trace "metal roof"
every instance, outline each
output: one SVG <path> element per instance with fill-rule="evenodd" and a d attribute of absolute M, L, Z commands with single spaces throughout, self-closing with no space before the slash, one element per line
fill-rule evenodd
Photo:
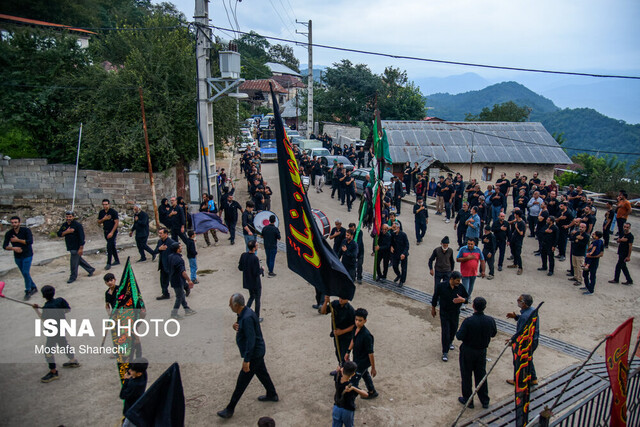
<path fill-rule="evenodd" d="M 300 76 L 300 74 L 288 67 L 282 64 L 278 63 L 270 62 L 265 63 L 265 65 L 270 69 L 272 73 L 276 73 L 292 75 L 301 77 Z"/>
<path fill-rule="evenodd" d="M 417 121 L 382 121 L 382 126 L 387 132 L 391 157 L 394 163 L 417 162 L 436 160 L 446 164 L 471 162 L 471 149 L 475 152 L 473 161 L 480 163 L 501 163 L 568 164 L 573 163 L 555 140 L 539 122 L 439 122 Z"/>

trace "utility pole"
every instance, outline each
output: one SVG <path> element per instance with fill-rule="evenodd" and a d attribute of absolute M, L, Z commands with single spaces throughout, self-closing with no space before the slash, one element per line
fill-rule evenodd
<path fill-rule="evenodd" d="M 312 20 L 309 20 L 307 23 L 296 21 L 298 23 L 307 26 L 308 30 L 308 33 L 296 32 L 302 34 L 306 34 L 308 37 L 308 93 L 307 118 L 307 137 L 308 139 L 314 130 L 313 109 L 313 63 L 312 40 Z"/>
<path fill-rule="evenodd" d="M 214 140 L 213 112 L 208 93 L 208 80 L 211 76 L 210 52 L 212 36 L 209 26 L 208 7 L 209 0 L 195 0 L 195 12 L 194 16 L 196 31 L 197 78 L 198 92 L 198 124 L 201 137 L 203 141 L 199 148 L 201 163 L 206 171 L 200 176 L 201 189 L 200 194 L 206 192 L 215 196 L 217 202 L 217 177 Z"/>

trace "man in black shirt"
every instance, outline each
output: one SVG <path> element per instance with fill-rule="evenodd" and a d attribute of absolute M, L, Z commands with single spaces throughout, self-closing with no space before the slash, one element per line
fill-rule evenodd
<path fill-rule="evenodd" d="M 255 206 L 254 202 L 250 201 L 246 201 L 245 209 L 242 213 L 242 220 L 243 236 L 245 243 L 245 249 L 247 253 L 249 250 L 248 243 L 251 241 L 255 241 L 257 237 L 255 234 L 254 221 L 254 210 Z"/>
<path fill-rule="evenodd" d="M 336 163 L 332 169 L 333 174 L 332 175 L 332 187 L 331 198 L 334 198 L 336 191 L 338 192 L 338 198 L 341 199 L 341 184 L 340 180 L 344 175 L 342 167 Z"/>
<path fill-rule="evenodd" d="M 275 402 L 279 400 L 276 390 L 265 365 L 264 360 L 266 349 L 258 317 L 249 307 L 245 307 L 244 295 L 237 293 L 230 298 L 229 306 L 233 312 L 237 314 L 237 322 L 233 323 L 233 328 L 236 332 L 236 343 L 243 359 L 242 369 L 239 374 L 236 385 L 230 401 L 226 408 L 216 413 L 223 418 L 232 418 L 236 406 L 255 374 L 266 390 L 266 394 L 257 398 L 260 402 L 269 401 Z"/>
<path fill-rule="evenodd" d="M 498 220 L 493 223 L 492 228 L 496 241 L 496 254 L 499 250 L 498 267 L 498 271 L 502 271 L 504 259 L 506 248 L 506 244 L 508 240 L 509 234 L 509 224 L 506 220 L 506 214 L 503 212 L 501 212 L 498 218 Z"/>
<path fill-rule="evenodd" d="M 375 364 L 374 349 L 374 338 L 365 325 L 367 321 L 368 311 L 363 308 L 358 308 L 355 312 L 355 320 L 356 330 L 348 351 L 353 351 L 353 360 L 357 366 L 356 374 L 351 381 L 354 387 L 359 387 L 359 380 L 363 379 L 367 388 L 368 395 L 362 399 L 371 399 L 379 396 L 371 379 L 377 375 Z M 344 360 L 348 360 L 349 352 L 348 352 Z M 369 372 L 369 367 L 371 367 L 371 375 Z"/>
<path fill-rule="evenodd" d="M 403 171 L 403 182 L 405 185 L 407 189 L 407 195 L 409 195 L 411 191 L 410 190 L 412 187 L 412 173 L 411 175 L 412 170 L 410 162 L 406 162 L 405 167 Z"/>
<path fill-rule="evenodd" d="M 406 235 L 400 228 L 398 221 L 395 221 L 392 226 L 391 256 L 393 269 L 396 275 L 393 283 L 398 283 L 398 287 L 402 287 L 406 281 L 409 250 L 409 242 Z"/>
<path fill-rule="evenodd" d="M 360 147 L 358 152 L 357 155 L 357 168 L 363 168 L 365 165 L 365 153 L 363 145 L 362 147 Z"/>
<path fill-rule="evenodd" d="M 255 307 L 254 311 L 259 318 L 260 323 L 263 319 L 259 317 L 261 305 L 261 293 L 262 289 L 261 282 L 261 278 L 264 274 L 264 271 L 256 254 L 258 247 L 256 240 L 252 240 L 248 244 L 249 251 L 242 254 L 239 260 L 238 269 L 243 272 L 243 288 L 248 290 L 250 298 L 247 303 L 247 307 L 250 307 L 255 299 Z"/>
<path fill-rule="evenodd" d="M 33 237 L 31 231 L 25 227 L 21 227 L 21 220 L 17 215 L 10 218 L 11 226 L 5 235 L 3 246 L 4 250 L 12 251 L 14 255 L 14 261 L 18 267 L 23 277 L 25 285 L 25 292 L 24 299 L 28 300 L 33 294 L 37 293 L 37 288 L 30 275 L 30 269 L 33 257 L 33 249 L 32 251 Z"/>
<path fill-rule="evenodd" d="M 484 229 L 484 233 L 482 236 L 483 250 L 482 250 L 484 258 L 489 267 L 489 274 L 486 279 L 490 280 L 494 278 L 494 270 L 496 247 L 496 240 L 495 236 L 492 232 L 491 226 L 486 226 Z"/>
<path fill-rule="evenodd" d="M 559 232 L 558 243 L 558 255 L 559 261 L 564 261 L 566 258 L 566 250 L 567 242 L 569 234 L 569 229 L 573 221 L 574 217 L 573 213 L 568 209 L 568 202 L 560 203 L 560 215 L 557 219 L 557 224 Z"/>
<path fill-rule="evenodd" d="M 401 181 L 396 176 L 392 176 L 393 194 L 394 205 L 396 208 L 397 215 L 401 215 L 401 208 L 403 193 L 403 186 Z"/>
<path fill-rule="evenodd" d="M 355 237 L 357 228 L 355 223 L 349 223 L 349 229 L 353 232 L 354 238 L 356 242 L 358 251 L 356 263 L 356 277 L 357 283 L 361 284 L 362 282 L 363 265 L 364 259 L 364 254 L 363 233 L 361 229 L 356 239 Z"/>
<path fill-rule="evenodd" d="M 268 269 L 268 277 L 275 277 L 274 269 L 275 265 L 275 260 L 277 253 L 277 242 L 282 238 L 279 229 L 275 225 L 276 218 L 274 214 L 269 217 L 269 224 L 263 228 L 262 233 L 263 240 L 266 256 L 266 261 Z"/>
<path fill-rule="evenodd" d="M 554 254 L 555 248 L 557 244 L 559 233 L 558 227 L 555 224 L 555 217 L 549 216 L 546 220 L 546 226 L 541 231 L 539 235 L 540 246 L 540 250 L 542 261 L 542 267 L 537 269 L 541 271 L 546 271 L 548 266 L 548 276 L 552 276 L 554 272 L 555 259 Z"/>
<path fill-rule="evenodd" d="M 142 210 L 140 205 L 136 204 L 133 209 L 134 211 L 134 223 L 129 234 L 130 238 L 134 232 L 136 233 L 135 242 L 140 255 L 138 262 L 142 262 L 146 261 L 145 251 L 152 255 L 153 260 L 155 260 L 155 253 L 147 244 L 149 233 L 149 216 Z"/>
<path fill-rule="evenodd" d="M 450 222 L 452 205 L 455 193 L 451 180 L 448 177 L 444 183 L 443 183 L 440 191 L 443 199 L 446 217 L 444 222 L 448 223 Z"/>
<path fill-rule="evenodd" d="M 619 281 L 621 272 L 624 274 L 626 281 L 621 283 L 625 285 L 632 285 L 633 281 L 628 270 L 627 264 L 630 260 L 634 239 L 634 235 L 630 232 L 631 224 L 627 221 L 623 226 L 623 234 L 616 239 L 618 243 L 618 260 L 615 269 L 614 279 L 608 282 L 611 283 L 618 283 Z"/>
<path fill-rule="evenodd" d="M 358 253 L 358 247 L 357 243 L 353 240 L 355 232 L 354 230 L 348 229 L 346 232 L 345 237 L 339 250 L 338 255 L 341 259 L 342 263 L 354 282 L 356 279 L 356 268 Z"/>
<path fill-rule="evenodd" d="M 457 271 L 452 271 L 448 282 L 442 282 L 437 286 L 432 299 L 431 310 L 432 317 L 436 317 L 436 308 L 439 302 L 440 304 L 441 336 L 442 348 L 442 360 L 447 363 L 449 350 L 454 350 L 453 340 L 458 328 L 460 310 L 462 304 L 468 302 L 468 295 L 466 290 L 462 284 L 462 277 L 461 273 Z"/>
<path fill-rule="evenodd" d="M 185 244 L 188 238 L 185 233 L 186 225 L 186 219 L 184 210 L 178 203 L 176 197 L 171 197 L 170 202 L 171 205 L 167 216 L 170 226 L 171 237 L 173 241 L 177 241 L 179 237 Z"/>
<path fill-rule="evenodd" d="M 107 242 L 107 263 L 105 269 L 109 270 L 112 265 L 120 265 L 116 247 L 116 241 L 119 223 L 118 212 L 114 209 L 110 207 L 110 203 L 108 199 L 104 199 L 102 202 L 103 210 L 100 211 L 98 215 L 98 224 L 103 226 L 104 235 Z"/>
<path fill-rule="evenodd" d="M 471 378 L 473 373 L 476 388 L 486 375 L 486 363 L 487 349 L 492 338 L 496 336 L 497 330 L 495 320 L 491 317 L 484 314 L 487 302 L 483 297 L 476 297 L 473 302 L 474 314 L 463 321 L 463 322 L 455 336 L 461 341 L 459 360 L 460 364 L 462 396 L 457 399 L 462 405 L 467 403 L 472 394 L 472 387 Z M 477 394 L 484 409 L 488 408 L 490 401 L 487 381 L 479 388 Z M 473 400 L 468 405 L 469 409 L 474 407 Z"/>
<path fill-rule="evenodd" d="M 515 178 L 511 180 L 510 185 L 511 183 L 512 191 L 513 204 L 515 208 L 515 200 L 519 193 L 520 186 L 521 180 L 520 176 L 520 172 L 516 172 L 515 174 Z"/>
<path fill-rule="evenodd" d="M 469 210 L 469 206 L 468 202 L 464 202 L 461 209 L 458 212 L 454 221 L 454 230 L 457 230 L 457 235 L 458 249 L 464 246 L 464 242 L 467 229 L 466 221 L 472 216 Z"/>
<path fill-rule="evenodd" d="M 577 229 L 572 232 L 569 238 L 571 241 L 571 268 L 568 274 L 569 278 L 568 280 L 573 281 L 575 286 L 582 286 L 582 266 L 584 263 L 586 251 L 589 241 L 589 235 L 586 231 L 586 223 L 580 223 Z"/>
<path fill-rule="evenodd" d="M 67 283 L 73 283 L 77 278 L 78 266 L 80 266 L 92 276 L 95 270 L 91 265 L 82 258 L 85 241 L 85 237 L 82 225 L 74 219 L 74 213 L 69 210 L 66 214 L 66 222 L 62 224 L 57 233 L 58 237 L 65 237 L 66 250 L 70 252 L 70 276 Z"/>
<path fill-rule="evenodd" d="M 158 300 L 169 299 L 170 297 L 168 290 L 169 286 L 169 281 L 171 269 L 169 259 L 171 252 L 170 248 L 174 241 L 169 236 L 169 231 L 163 227 L 157 230 L 159 238 L 154 252 L 154 256 L 160 254 L 160 258 L 158 264 L 158 269 L 160 272 L 160 280 L 162 295 L 156 298 Z"/>
<path fill-rule="evenodd" d="M 333 249 L 336 254 L 338 254 L 342 245 L 346 233 L 346 229 L 342 227 L 341 219 L 337 219 L 335 222 L 335 226 L 330 232 L 329 239 L 334 240 L 333 245 Z"/>
<path fill-rule="evenodd" d="M 331 313 L 332 317 L 330 337 L 333 339 L 338 364 L 342 364 L 349 349 L 353 336 L 353 332 L 355 328 L 355 311 L 347 299 L 340 298 L 331 302 L 329 296 L 325 296 L 324 302 L 319 312 L 324 315 Z M 336 371 L 330 372 L 333 376 Z"/>
<path fill-rule="evenodd" d="M 521 259 L 522 248 L 525 232 L 526 234 L 526 223 L 522 219 L 522 213 L 519 209 L 514 212 L 515 221 L 512 226 L 511 238 L 509 242 L 514 260 L 514 264 L 507 267 L 510 268 L 517 268 L 517 274 L 521 275 L 523 271 L 522 258 Z"/>
<path fill-rule="evenodd" d="M 347 170 L 346 175 L 344 182 L 344 189 L 346 196 L 346 200 L 348 211 L 349 212 L 351 211 L 353 202 L 356 198 L 355 185 L 355 180 L 352 176 L 350 170 Z"/>
<path fill-rule="evenodd" d="M 378 252 L 377 265 L 377 280 L 381 281 L 386 278 L 388 270 L 391 254 L 391 246 L 392 236 L 389 230 L 389 226 L 384 222 L 381 227 L 381 231 L 378 237 L 378 244 L 373 248 Z M 383 268 L 381 271 L 380 265 L 382 261 Z"/>
<path fill-rule="evenodd" d="M 507 209 L 507 205 L 508 193 L 511 186 L 509 181 L 506 177 L 506 176 L 505 172 L 501 173 L 500 179 L 496 182 L 495 187 L 500 189 L 500 193 L 504 196 L 503 201 L 503 208 L 506 213 Z"/>
<path fill-rule="evenodd" d="M 238 219 L 238 211 L 243 212 L 242 208 L 238 202 L 234 200 L 234 195 L 230 193 L 227 197 L 227 203 L 224 209 L 225 224 L 229 230 L 230 237 L 229 238 L 231 246 L 235 244 L 235 240 L 236 226 Z"/>
<path fill-rule="evenodd" d="M 169 273 L 171 286 L 174 290 L 176 297 L 171 315 L 171 318 L 176 319 L 181 319 L 182 317 L 177 313 L 181 305 L 184 308 L 186 317 L 197 313 L 189 307 L 186 301 L 185 292 L 185 288 L 188 284 L 189 290 L 194 285 L 187 272 L 185 264 L 181 254 L 183 253 L 179 242 L 173 242 L 169 249 L 171 253 L 168 260 L 170 271 Z"/>
<path fill-rule="evenodd" d="M 420 245 L 426 233 L 428 220 L 428 210 L 425 205 L 422 197 L 417 197 L 417 203 L 414 205 L 413 210 L 415 222 L 415 231 L 416 235 L 417 245 Z"/>

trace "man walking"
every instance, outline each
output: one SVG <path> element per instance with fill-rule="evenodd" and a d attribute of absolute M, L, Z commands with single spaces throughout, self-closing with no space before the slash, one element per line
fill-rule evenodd
<path fill-rule="evenodd" d="M 448 362 L 448 352 L 455 349 L 453 342 L 458 327 L 461 305 L 468 302 L 468 296 L 466 290 L 462 285 L 462 275 L 458 271 L 453 271 L 450 275 L 448 282 L 442 282 L 437 286 L 432 299 L 431 310 L 432 317 L 436 316 L 436 308 L 439 302 L 440 306 L 441 334 L 442 350 L 442 361 Z"/>
<path fill-rule="evenodd" d="M 178 203 L 176 197 L 171 197 L 170 201 L 171 205 L 170 209 L 168 213 L 168 217 L 170 225 L 171 236 L 172 240 L 177 242 L 178 237 L 186 244 L 188 238 L 185 233 L 186 223 L 186 218 L 184 210 Z"/>
<path fill-rule="evenodd" d="M 235 244 L 236 225 L 238 220 L 238 211 L 243 212 L 242 208 L 238 202 L 234 200 L 233 194 L 229 194 L 227 197 L 227 203 L 224 208 L 225 224 L 229 230 L 230 237 L 229 238 L 231 246 Z"/>
<path fill-rule="evenodd" d="M 324 169 L 320 159 L 318 158 L 314 164 L 312 168 L 312 173 L 314 177 L 315 181 L 315 187 L 317 193 L 323 192 L 322 188 L 324 184 L 324 178 L 323 169 Z"/>
<path fill-rule="evenodd" d="M 275 225 L 276 218 L 275 215 L 270 215 L 268 225 L 264 227 L 262 231 L 263 243 L 265 249 L 268 272 L 268 277 L 275 277 L 277 273 L 274 273 L 275 261 L 277 253 L 277 242 L 282 238 L 279 229 Z"/>
<path fill-rule="evenodd" d="M 502 211 L 499 216 L 497 221 L 494 222 L 491 228 L 496 240 L 496 254 L 499 250 L 498 265 L 498 271 L 502 271 L 506 248 L 506 244 L 508 240 L 509 228 L 509 224 L 506 220 L 506 214 Z"/>
<path fill-rule="evenodd" d="M 357 227 L 355 223 L 350 223 L 349 228 L 353 233 L 357 246 L 358 251 L 356 263 L 356 279 L 358 284 L 362 283 L 363 266 L 364 258 L 364 254 L 363 233 L 361 229 L 356 239 L 355 236 L 357 231 Z"/>
<path fill-rule="evenodd" d="M 149 233 L 149 216 L 142 210 L 140 205 L 136 204 L 133 209 L 134 211 L 134 223 L 129 234 L 130 238 L 135 231 L 136 236 L 135 237 L 136 245 L 140 255 L 138 262 L 142 262 L 146 261 L 145 251 L 152 255 L 152 259 L 155 260 L 155 253 L 147 244 Z"/>
<path fill-rule="evenodd" d="M 537 270 L 546 271 L 548 266 L 548 276 L 552 276 L 554 272 L 554 267 L 555 263 L 554 252 L 558 242 L 559 231 L 555 223 L 555 217 L 549 216 L 546 220 L 546 225 L 540 232 L 540 250 L 542 261 L 542 267 Z"/>
<path fill-rule="evenodd" d="M 21 227 L 21 220 L 17 215 L 10 218 L 11 227 L 4 236 L 3 250 L 12 251 L 14 255 L 14 261 L 18 267 L 23 277 L 25 285 L 25 291 L 24 300 L 29 300 L 31 296 L 37 292 L 37 288 L 30 275 L 30 269 L 33 257 L 33 252 L 32 248 L 33 240 L 32 232 L 26 227 Z"/>
<path fill-rule="evenodd" d="M 468 227 L 467 220 L 470 218 L 471 214 L 469 210 L 469 206 L 468 202 L 464 202 L 461 209 L 457 213 L 456 217 L 454 221 L 454 228 L 457 232 L 458 249 L 464 245 L 466 232 Z"/>
<path fill-rule="evenodd" d="M 262 402 L 267 401 L 277 402 L 279 400 L 276 390 L 265 365 L 264 360 L 266 348 L 260 326 L 258 317 L 249 307 L 245 307 L 244 295 L 237 293 L 230 298 L 229 305 L 232 311 L 238 315 L 237 320 L 232 326 L 236 333 L 236 343 L 243 359 L 242 368 L 238 376 L 237 383 L 229 403 L 226 408 L 216 413 L 223 418 L 231 418 L 238 402 L 255 374 L 266 390 L 266 395 L 261 396 L 257 399 Z"/>
<path fill-rule="evenodd" d="M 256 254 L 257 248 L 257 240 L 253 240 L 248 242 L 249 251 L 242 254 L 239 260 L 238 269 L 243 272 L 243 288 L 249 290 L 249 299 L 247 303 L 247 307 L 250 307 L 255 300 L 255 313 L 258 317 L 261 323 L 263 319 L 259 317 L 261 305 L 261 293 L 262 289 L 261 282 L 261 278 L 264 274 L 264 271 Z"/>
<path fill-rule="evenodd" d="M 453 255 L 453 250 L 449 247 L 450 241 L 448 236 L 445 236 L 441 241 L 441 246 L 434 249 L 428 261 L 428 264 L 430 273 L 434 278 L 434 293 L 439 285 L 444 282 L 448 282 L 449 277 L 455 266 Z"/>
<path fill-rule="evenodd" d="M 209 197 L 208 193 L 202 193 L 202 201 L 200 204 L 199 212 L 209 212 L 214 213 L 218 212 L 218 211 L 215 205 L 215 200 Z M 219 240 L 215 228 L 203 233 L 203 236 L 207 246 L 211 245 L 209 237 L 210 232 L 214 240 L 214 244 L 217 246 Z M 221 200 L 225 199 L 225 203 L 227 202 L 228 192 L 228 188 L 224 186 L 222 195 Z"/>
<path fill-rule="evenodd" d="M 514 221 L 512 225 L 511 239 L 509 243 L 511 248 L 514 264 L 507 267 L 510 268 L 517 268 L 517 275 L 521 275 L 523 271 L 522 258 L 521 259 L 522 248 L 525 232 L 526 234 L 526 225 L 522 218 L 522 214 L 520 210 L 514 210 Z"/>
<path fill-rule="evenodd" d="M 355 185 L 355 180 L 352 175 L 350 170 L 346 170 L 346 176 L 344 182 L 344 189 L 345 193 L 348 212 L 350 212 L 352 208 L 353 202 L 356 198 Z"/>
<path fill-rule="evenodd" d="M 245 250 L 249 252 L 249 245 L 248 245 L 250 241 L 255 241 L 257 237 L 254 233 L 254 216 L 255 216 L 254 212 L 255 204 L 250 200 L 246 202 L 244 213 L 243 211 L 242 215 L 242 219 L 243 237 L 245 241 Z"/>
<path fill-rule="evenodd" d="M 398 283 L 399 288 L 403 286 L 406 280 L 409 251 L 409 242 L 406 234 L 400 230 L 399 222 L 395 221 L 392 226 L 392 232 L 391 253 L 393 269 L 396 275 L 393 283 Z"/>
<path fill-rule="evenodd" d="M 82 258 L 85 241 L 84 231 L 82 225 L 74 219 L 74 213 L 69 210 L 66 214 L 66 222 L 62 224 L 57 233 L 58 237 L 64 237 L 67 250 L 70 254 L 70 276 L 67 283 L 73 283 L 77 278 L 78 266 L 80 266 L 88 272 L 90 278 L 96 270 L 91 265 Z"/>
<path fill-rule="evenodd" d="M 558 258 L 560 262 L 564 261 L 566 258 L 566 248 L 570 230 L 571 225 L 574 219 L 574 215 L 568 208 L 568 202 L 564 202 L 559 205 L 560 215 L 557 219 L 556 222 L 559 231 L 558 244 Z"/>
<path fill-rule="evenodd" d="M 616 218 L 618 229 L 618 236 L 624 235 L 624 225 L 627 221 L 628 217 L 632 210 L 630 202 L 628 200 L 628 196 L 626 192 L 622 190 L 619 194 L 617 198 L 618 202 L 617 205 Z"/>
<path fill-rule="evenodd" d="M 497 330 L 495 320 L 491 317 L 484 314 L 487 302 L 483 297 L 476 297 L 473 301 L 474 315 L 464 320 L 455 336 L 461 341 L 459 360 L 460 366 L 462 395 L 457 401 L 466 405 L 472 394 L 472 384 L 471 379 L 473 374 L 477 388 L 486 374 L 487 349 L 492 338 L 496 336 Z M 486 380 L 478 391 L 477 395 L 484 409 L 489 407 L 490 400 L 488 392 L 488 384 Z M 468 404 L 468 408 L 474 408 L 473 400 Z"/>
<path fill-rule="evenodd" d="M 107 198 L 102 201 L 103 210 L 100 211 L 98 215 L 98 224 L 102 225 L 106 242 L 107 242 L 107 263 L 105 269 L 109 270 L 112 265 L 120 265 L 116 247 L 116 243 L 119 221 L 118 212 L 114 209 L 110 207 L 110 202 Z"/>
<path fill-rule="evenodd" d="M 169 231 L 163 227 L 158 230 L 159 237 L 154 252 L 154 256 L 161 255 L 158 264 L 158 271 L 160 271 L 160 280 L 162 295 L 155 299 L 158 300 L 169 299 L 170 297 L 168 289 L 171 269 L 169 259 L 171 252 L 170 248 L 174 241 L 169 236 Z"/>
<path fill-rule="evenodd" d="M 393 178 L 393 192 L 394 204 L 396 208 L 397 215 L 401 215 L 401 208 L 403 193 L 403 187 L 402 182 L 395 175 Z"/>
<path fill-rule="evenodd" d="M 516 338 L 521 334 L 530 317 L 534 312 L 532 295 L 527 294 L 522 294 L 517 298 L 517 303 L 520 310 L 520 314 L 516 314 L 515 312 L 507 313 L 507 318 L 515 319 L 517 321 L 516 332 L 511 339 L 511 343 L 515 342 Z M 540 316 L 538 318 L 534 333 L 533 340 L 530 352 L 530 365 L 531 385 L 538 385 L 537 375 L 533 361 L 533 355 L 538 345 L 540 330 Z M 507 384 L 515 385 L 515 381 L 512 379 L 506 379 Z"/>
<path fill-rule="evenodd" d="M 346 230 L 345 238 L 339 251 L 338 254 L 340 258 L 343 265 L 354 282 L 356 279 L 356 268 L 358 253 L 358 247 L 357 243 L 353 240 L 354 238 L 355 231 L 350 228 Z"/>
<path fill-rule="evenodd" d="M 179 319 L 183 318 L 177 313 L 181 305 L 184 308 L 186 317 L 197 313 L 189 307 L 186 301 L 185 290 L 191 289 L 194 285 L 187 272 L 185 264 L 181 254 L 182 252 L 181 246 L 179 242 L 173 242 L 168 250 L 172 253 L 169 258 L 170 272 L 170 282 L 176 297 L 174 305 L 171 314 L 171 318 L 175 319 Z"/>
<path fill-rule="evenodd" d="M 618 260 L 615 269 L 614 279 L 608 282 L 611 283 L 619 283 L 621 271 L 624 274 L 626 281 L 621 283 L 625 285 L 632 285 L 633 281 L 630 275 L 627 265 L 630 260 L 634 238 L 633 234 L 630 232 L 631 224 L 627 222 L 623 227 L 623 234 L 616 239 L 618 243 Z"/>
<path fill-rule="evenodd" d="M 483 247 L 482 252 L 484 258 L 489 268 L 489 273 L 487 277 L 488 280 L 492 280 L 494 277 L 494 270 L 496 247 L 496 240 L 495 236 L 492 232 L 490 226 L 486 226 L 482 238 Z"/>
<path fill-rule="evenodd" d="M 478 274 L 478 263 L 481 267 L 481 277 L 485 278 L 485 260 L 482 252 L 476 245 L 474 238 L 467 238 L 467 245 L 462 247 L 459 251 L 456 259 L 460 264 L 460 271 L 462 275 L 462 282 L 467 292 L 468 297 L 471 298 L 476 278 Z"/>
<path fill-rule="evenodd" d="M 389 227 L 386 223 L 383 223 L 381 227 L 381 231 L 378 237 L 378 244 L 373 248 L 378 252 L 377 265 L 377 280 L 381 281 L 386 278 L 390 261 L 391 253 L 391 246 L 392 236 Z M 383 266 L 382 270 L 380 266 L 381 262 Z"/>
<path fill-rule="evenodd" d="M 416 235 L 417 245 L 420 245 L 426 233 L 428 221 L 428 210 L 425 205 L 422 197 L 417 197 L 417 203 L 414 205 L 413 210 L 415 222 L 415 231 Z"/>

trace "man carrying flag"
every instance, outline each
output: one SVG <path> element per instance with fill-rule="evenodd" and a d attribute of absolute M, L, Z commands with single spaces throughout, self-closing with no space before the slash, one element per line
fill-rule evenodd
<path fill-rule="evenodd" d="M 633 328 L 633 316 L 618 327 L 613 334 L 607 336 L 606 341 L 606 365 L 611 387 L 612 394 L 611 413 L 611 427 L 625 427 L 627 424 L 627 403 L 629 363 L 628 357 L 630 352 L 630 341 Z"/>

